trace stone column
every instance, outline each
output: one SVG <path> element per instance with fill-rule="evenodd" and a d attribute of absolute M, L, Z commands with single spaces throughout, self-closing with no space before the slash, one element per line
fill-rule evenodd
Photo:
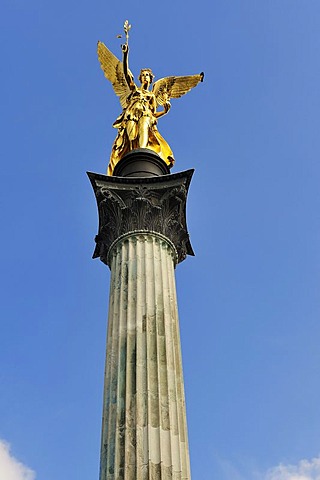
<path fill-rule="evenodd" d="M 187 192 L 193 171 L 164 176 L 144 178 L 112 177 L 88 173 L 96 195 L 99 213 L 99 233 L 96 238 L 97 245 L 94 254 L 111 268 L 111 276 L 103 412 L 101 454 L 100 480 L 190 480 L 190 472 L 184 391 L 174 269 L 176 264 L 183 260 L 187 254 L 193 255 L 186 227 L 185 210 Z"/>

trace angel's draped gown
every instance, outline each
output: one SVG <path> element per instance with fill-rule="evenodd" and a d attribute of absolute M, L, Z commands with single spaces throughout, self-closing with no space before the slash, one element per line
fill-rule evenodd
<path fill-rule="evenodd" d="M 172 167 L 174 160 L 173 154 L 169 145 L 157 130 L 157 120 L 155 116 L 156 106 L 157 105 L 154 93 L 149 91 L 143 90 L 135 86 L 135 89 L 129 95 L 127 99 L 127 104 L 123 111 L 113 124 L 114 128 L 118 128 L 118 133 L 113 145 L 111 153 L 110 160 L 108 167 L 108 175 L 112 175 L 115 166 L 126 153 L 137 148 L 141 148 L 141 144 L 139 140 L 139 122 L 144 121 L 148 131 L 148 140 L 145 148 L 149 148 L 159 155 L 169 167 Z"/>

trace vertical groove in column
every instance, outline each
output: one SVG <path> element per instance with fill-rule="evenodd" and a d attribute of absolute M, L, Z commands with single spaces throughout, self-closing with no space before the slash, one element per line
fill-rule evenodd
<path fill-rule="evenodd" d="M 152 256 L 150 268 L 153 272 L 153 287 L 154 309 L 155 312 L 154 317 L 154 372 L 154 390 L 156 399 L 155 402 L 157 405 L 157 415 L 154 419 L 154 423 L 152 426 L 154 434 L 157 438 L 158 446 L 158 451 L 154 453 L 154 457 L 158 456 L 157 461 L 152 463 L 160 464 L 160 468 L 158 467 L 160 478 L 162 479 L 163 453 L 162 437 L 161 433 L 162 429 L 161 395 L 160 359 L 159 342 L 159 324 L 161 317 L 161 302 L 162 298 L 159 298 L 159 245 L 158 238 L 154 237 L 152 239 Z"/>
<path fill-rule="evenodd" d="M 184 385 L 182 367 L 182 359 L 179 326 L 178 308 L 177 304 L 175 280 L 173 266 L 172 262 L 168 262 L 168 277 L 170 282 L 172 294 L 172 312 L 175 312 L 175 321 L 172 325 L 175 357 L 176 379 L 177 393 L 177 402 L 179 425 L 180 446 L 181 450 L 182 470 L 182 480 L 186 480 L 190 479 L 190 467 L 189 452 L 187 431 L 185 398 L 184 389 Z M 174 318 L 173 314 L 172 318 Z"/>
<path fill-rule="evenodd" d="M 121 255 L 117 255 L 120 261 L 119 265 L 120 269 L 117 288 L 119 289 L 119 301 L 118 318 L 114 320 L 118 321 L 119 328 L 117 350 L 115 351 L 116 363 L 116 394 L 117 398 L 116 407 L 116 415 L 115 438 L 114 442 L 115 444 L 115 457 L 114 480 L 118 480 L 120 474 L 121 464 L 121 448 L 120 439 L 121 427 L 120 429 L 123 405 L 123 396 L 122 392 L 123 386 L 123 377 L 121 369 L 123 360 L 122 355 L 124 338 L 123 331 L 123 302 L 124 290 L 126 289 L 125 276 L 126 263 L 125 252 L 125 248 L 126 242 L 123 242 L 119 245 L 118 254 L 121 250 Z"/>
<path fill-rule="evenodd" d="M 130 422 L 129 406 L 127 403 L 128 395 L 131 395 L 128 391 L 128 379 L 130 379 L 130 367 L 128 363 L 129 348 L 130 338 L 128 325 L 130 320 L 129 314 L 130 304 L 129 306 L 130 270 L 130 245 L 131 239 L 129 238 L 123 243 L 125 262 L 124 275 L 123 282 L 124 286 L 123 291 L 122 306 L 123 318 L 122 327 L 123 329 L 120 335 L 123 339 L 120 355 L 121 361 L 121 388 L 122 398 L 120 411 L 121 415 L 119 426 L 119 445 L 120 443 L 119 454 L 120 458 L 119 465 L 119 480 L 124 480 L 125 476 L 125 470 L 127 465 L 126 461 L 128 452 L 126 448 L 127 441 L 129 436 L 129 432 L 127 422 L 129 418 Z"/>
<path fill-rule="evenodd" d="M 155 267 L 158 274 L 156 279 L 157 291 L 157 303 L 159 315 L 157 328 L 158 330 L 158 362 L 160 397 L 160 418 L 161 454 L 161 472 L 163 479 L 171 478 L 172 461 L 171 444 L 171 427 L 169 411 L 169 401 L 168 380 L 167 361 L 168 361 L 165 337 L 165 304 L 166 298 L 169 292 L 165 290 L 163 281 L 166 273 L 162 259 L 163 254 L 166 250 L 166 244 L 160 239 L 156 239 L 157 245 L 157 261 Z"/>
<path fill-rule="evenodd" d="M 124 277 L 122 280 L 124 285 L 122 303 L 123 321 L 122 325 L 123 329 L 119 336 L 123 338 L 122 348 L 120 353 L 121 355 L 121 372 L 122 376 L 121 387 L 122 398 L 121 407 L 121 421 L 119 427 L 119 435 L 120 447 L 119 451 L 120 455 L 120 463 L 119 480 L 124 480 L 125 476 L 125 461 L 126 455 L 125 442 L 127 435 L 127 422 L 126 422 L 128 414 L 127 409 L 127 380 L 130 373 L 127 369 L 128 343 L 129 339 L 128 330 L 128 318 L 129 298 L 128 294 L 129 286 L 129 274 L 130 266 L 129 249 L 131 240 L 129 237 L 123 244 L 125 249 L 124 253 L 125 259 Z"/>
<path fill-rule="evenodd" d="M 176 303 L 174 294 L 175 286 L 174 276 L 173 279 L 171 269 L 174 270 L 168 257 L 167 256 L 168 279 L 170 287 L 169 288 L 172 293 L 170 298 L 171 333 L 173 352 L 173 361 L 175 373 L 175 386 L 176 400 L 179 444 L 179 453 L 181 465 L 181 478 L 185 478 L 186 465 L 184 459 L 184 443 L 185 433 L 182 428 L 181 419 L 181 398 L 183 394 L 183 391 L 181 383 L 182 379 L 180 373 L 178 361 L 177 351 L 180 350 L 180 345 L 176 336 L 176 328 L 178 321 L 177 303 Z"/>
<path fill-rule="evenodd" d="M 181 411 L 181 406 L 179 403 L 180 393 L 180 389 L 182 386 L 182 396 L 183 394 L 183 384 L 180 383 L 184 381 L 179 374 L 179 366 L 177 363 L 176 351 L 180 349 L 180 343 L 177 343 L 172 331 L 177 328 L 178 322 L 178 313 L 177 304 L 175 300 L 175 294 L 176 288 L 175 284 L 174 267 L 172 260 L 168 255 L 167 257 L 167 271 L 169 287 L 171 294 L 170 299 L 171 309 L 169 308 L 171 319 L 171 328 L 172 350 L 174 370 L 175 388 L 175 405 L 177 416 L 176 415 L 177 427 L 177 447 L 179 458 L 179 468 L 176 475 L 177 479 L 181 480 L 184 476 L 185 471 L 183 459 L 185 452 L 185 446 L 183 442 L 184 436 L 184 432 L 181 431 L 180 420 L 181 415 L 185 415 L 185 410 Z"/>
<path fill-rule="evenodd" d="M 153 243 L 154 239 L 150 235 L 145 243 L 146 247 L 146 301 L 147 345 L 147 368 L 148 390 L 148 432 L 149 438 L 148 447 L 149 455 L 148 453 L 149 470 L 152 469 L 152 464 L 160 464 L 160 443 L 159 435 L 157 430 L 159 414 L 159 409 L 157 387 L 157 363 L 156 340 L 156 324 L 155 285 L 153 262 Z M 149 478 L 152 477 L 152 472 L 149 471 Z"/>
<path fill-rule="evenodd" d="M 149 476 L 148 461 L 148 432 L 147 428 L 148 420 L 148 396 L 147 387 L 148 383 L 147 378 L 147 361 L 146 304 L 146 280 L 145 273 L 146 269 L 145 262 L 146 253 L 145 248 L 146 243 L 144 239 L 139 236 L 137 239 L 137 301 L 136 309 L 137 329 L 137 369 L 136 373 L 137 395 L 137 426 L 137 456 L 136 479 L 148 480 Z"/>
<path fill-rule="evenodd" d="M 101 455 L 101 469 L 100 480 L 190 480 L 190 473 L 188 465 L 188 449 L 186 433 L 183 380 L 180 366 L 181 358 L 177 308 L 175 293 L 173 254 L 168 243 L 162 239 L 152 234 L 143 233 L 127 237 L 117 244 L 112 251 L 109 314 L 107 363 L 105 377 L 105 392 Z"/>
<path fill-rule="evenodd" d="M 170 299 L 172 296 L 172 292 L 169 280 L 168 262 L 174 263 L 167 245 L 163 245 L 161 252 L 162 278 L 162 284 L 164 304 L 164 326 L 165 330 L 164 335 L 166 347 L 166 360 L 167 382 L 168 407 L 169 411 L 170 427 L 170 442 L 172 465 L 172 470 L 175 475 L 181 475 L 180 447 L 179 440 L 178 417 L 176 394 L 176 381 L 173 346 L 171 323 L 173 313 L 171 312 Z"/>
<path fill-rule="evenodd" d="M 107 462 L 105 475 L 107 480 L 114 480 L 115 460 L 116 425 L 117 411 L 117 382 L 118 384 L 117 369 L 118 361 L 117 354 L 119 338 L 119 321 L 114 320 L 119 318 L 119 303 L 120 290 L 119 286 L 120 278 L 120 271 L 121 265 L 119 262 L 119 255 L 115 255 L 115 265 L 114 288 L 113 297 L 114 305 L 113 318 L 108 319 L 113 323 L 113 334 L 111 340 L 110 351 L 110 377 L 108 381 L 110 384 L 110 402 L 108 416 L 108 427 L 107 434 L 104 439 L 104 444 L 107 451 Z"/>
<path fill-rule="evenodd" d="M 142 318 L 143 314 L 140 302 L 141 302 L 142 292 L 142 287 L 141 256 L 142 256 L 141 249 L 141 243 L 137 237 L 136 242 L 136 303 L 135 307 L 136 327 L 136 455 L 135 478 L 138 478 L 138 471 L 142 471 L 143 453 L 141 427 L 143 424 L 143 412 L 141 408 L 141 398 L 144 394 L 143 369 L 142 371 L 143 362 L 143 353 L 142 355 L 144 339 L 143 335 Z"/>
<path fill-rule="evenodd" d="M 101 451 L 100 474 L 101 479 L 105 474 L 107 455 L 105 444 L 105 439 L 108 435 L 109 407 L 110 409 L 111 387 L 110 377 L 111 365 L 111 348 L 114 322 L 110 320 L 114 317 L 114 297 L 113 293 L 115 288 L 115 283 L 116 261 L 114 256 L 112 260 L 111 273 L 109 303 L 107 339 L 107 347 L 105 359 L 105 384 L 103 402 L 102 428 L 101 437 Z"/>
<path fill-rule="evenodd" d="M 147 313 L 147 287 L 148 279 L 146 273 L 147 269 L 146 264 L 147 266 L 148 243 L 146 238 L 139 239 L 143 242 L 143 275 L 144 291 L 143 318 L 145 333 L 145 364 L 144 362 L 145 378 L 145 425 L 142 433 L 143 437 L 144 455 L 144 463 L 146 480 L 150 478 L 149 459 L 149 450 L 150 438 L 148 425 L 150 420 L 149 407 L 149 389 L 148 366 L 148 355 L 149 343 L 148 341 L 149 337 Z"/>
<path fill-rule="evenodd" d="M 136 459 L 136 314 L 135 310 L 136 298 L 137 275 L 136 260 L 136 238 L 128 238 L 128 278 L 127 301 L 127 338 L 126 361 L 126 377 L 125 424 L 125 449 L 124 453 L 125 461 L 125 474 L 126 478 L 134 478 Z"/>

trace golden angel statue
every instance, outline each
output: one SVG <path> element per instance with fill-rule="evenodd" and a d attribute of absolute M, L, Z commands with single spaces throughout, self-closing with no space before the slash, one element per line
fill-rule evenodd
<path fill-rule="evenodd" d="M 119 130 L 112 148 L 107 174 L 112 175 L 115 166 L 127 152 L 139 148 L 149 148 L 158 154 L 171 169 L 174 163 L 173 154 L 168 144 L 158 131 L 157 126 L 157 119 L 169 112 L 171 105 L 170 98 L 178 98 L 185 94 L 203 80 L 204 74 L 185 76 L 173 76 L 162 78 L 154 83 L 151 91 L 150 89 L 154 76 L 149 68 L 142 69 L 139 77 L 140 87 L 135 84 L 133 75 L 129 69 L 128 62 L 129 47 L 128 42 L 128 35 L 131 25 L 126 21 L 124 25 L 124 29 L 126 36 L 126 43 L 122 46 L 123 60 L 122 62 L 99 40 L 97 51 L 100 64 L 105 76 L 112 84 L 114 91 L 119 98 L 123 111 L 112 125 Z M 157 111 L 158 106 L 163 106 L 163 110 Z"/>

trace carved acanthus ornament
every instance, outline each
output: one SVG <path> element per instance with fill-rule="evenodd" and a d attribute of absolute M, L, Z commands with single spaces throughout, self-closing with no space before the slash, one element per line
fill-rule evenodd
<path fill-rule="evenodd" d="M 147 232 L 156 233 L 167 238 L 174 245 L 177 252 L 177 263 L 183 261 L 187 255 L 194 255 L 187 230 L 186 221 L 186 201 L 193 170 L 189 170 L 184 172 L 158 177 L 135 178 L 113 177 L 92 173 L 88 173 L 91 182 L 94 189 L 97 201 L 99 214 L 99 231 L 96 237 L 96 246 L 93 257 L 99 257 L 104 263 L 109 264 L 108 257 L 110 246 L 114 244 L 118 238 L 130 232 Z"/>

